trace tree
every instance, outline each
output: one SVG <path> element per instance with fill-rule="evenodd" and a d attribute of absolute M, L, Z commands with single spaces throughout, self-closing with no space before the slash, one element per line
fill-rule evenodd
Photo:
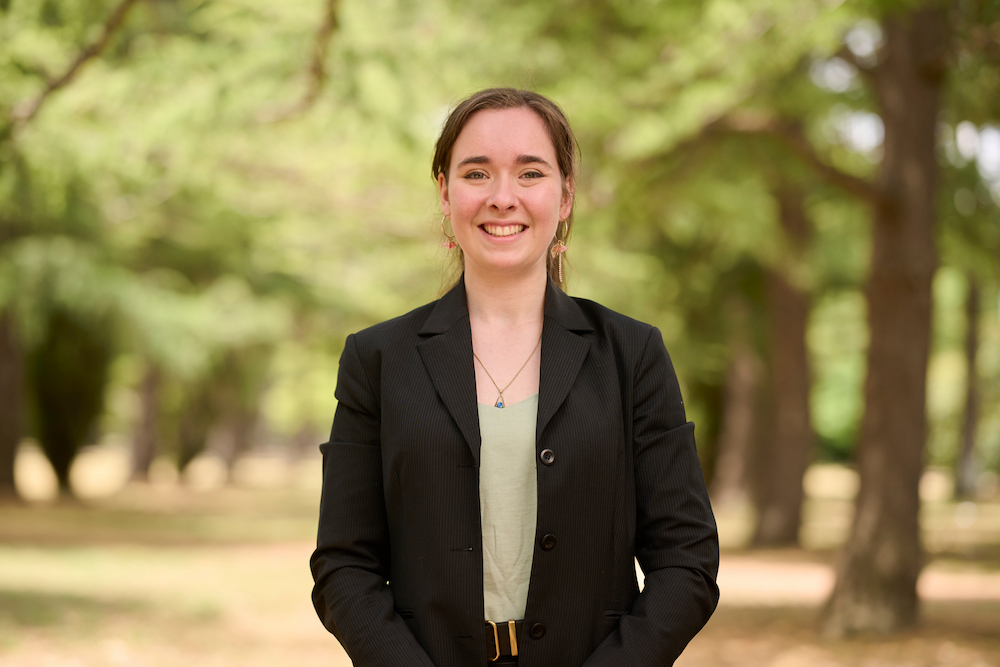
<path fill-rule="evenodd" d="M 160 416 L 162 377 L 162 371 L 156 363 L 147 362 L 139 387 L 140 414 L 136 422 L 132 437 L 132 454 L 130 462 L 130 479 L 136 481 L 148 481 L 151 465 L 156 456 L 158 435 L 157 429 Z"/>
<path fill-rule="evenodd" d="M 941 168 L 936 156 L 938 121 L 945 106 L 946 82 L 956 14 L 967 23 L 996 24 L 983 3 L 957 3 L 950 16 L 942 2 L 885 1 L 852 4 L 839 15 L 812 22 L 801 20 L 808 3 L 773 3 L 765 10 L 752 4 L 743 9 L 681 3 L 671 12 L 624 15 L 611 3 L 602 3 L 590 16 L 576 15 L 573 21 L 547 24 L 546 29 L 623 66 L 610 68 L 617 80 L 603 80 L 600 89 L 617 92 L 601 110 L 606 117 L 631 119 L 602 143 L 620 158 L 653 172 L 640 188 L 624 188 L 616 193 L 627 204 L 609 206 L 620 219 L 661 226 L 663 190 L 648 196 L 636 191 L 652 185 L 655 173 L 677 177 L 650 157 L 675 148 L 682 137 L 727 134 L 752 135 L 767 139 L 802 161 L 821 179 L 870 207 L 872 252 L 865 292 L 870 338 L 857 461 L 862 480 L 851 537 L 839 565 L 837 584 L 826 611 L 825 630 L 836 635 L 862 631 L 890 632 L 914 623 L 917 613 L 916 583 L 923 557 L 920 541 L 918 488 L 926 438 L 926 375 L 931 333 L 931 284 L 937 265 L 936 235 Z M 864 121 L 884 134 L 864 152 L 830 136 L 831 103 L 837 96 L 814 90 L 811 97 L 826 96 L 825 110 L 813 115 L 793 83 L 815 63 L 847 73 L 842 78 L 867 82 L 867 90 L 839 88 L 840 100 L 858 111 L 848 111 L 847 122 Z M 738 49 L 740 68 L 717 62 L 711 45 L 698 42 L 698 34 L 726 43 L 726 56 Z M 980 54 L 991 54 L 989 27 L 966 31 L 981 44 Z M 797 35 L 782 32 L 779 18 L 785 11 L 797 29 L 809 25 Z M 751 34 L 754 26 L 764 26 L 752 41 L 741 40 L 734 24 Z M 791 81 L 792 85 L 784 95 L 767 93 Z M 985 55 L 969 55 L 974 70 L 982 60 Z M 724 197 L 725 185 L 715 180 L 717 196 Z M 828 59 L 815 60 L 817 51 L 831 54 Z M 865 106 L 878 113 L 860 117 Z M 692 37 L 676 30 L 681 22 Z"/>
<path fill-rule="evenodd" d="M 58 307 L 49 310 L 44 338 L 32 351 L 29 365 L 39 439 L 54 469 L 62 495 L 71 496 L 70 466 L 79 449 L 93 435 L 97 417 L 103 408 L 108 369 L 112 356 L 112 340 L 107 334 L 107 323 L 83 318 L 77 313 Z"/>
<path fill-rule="evenodd" d="M 795 281 L 811 235 L 811 226 L 800 186 L 785 184 L 776 191 L 781 229 L 788 243 L 785 265 L 772 267 L 767 272 L 768 360 L 769 365 L 766 416 L 767 428 L 763 429 L 753 455 L 753 494 L 757 520 L 751 542 L 754 547 L 798 545 L 804 494 L 802 480 L 814 452 L 814 436 L 809 407 L 811 384 L 806 338 L 810 307 L 810 294 Z"/>
<path fill-rule="evenodd" d="M 23 204 L 32 198 L 31 189 L 19 192 L 23 173 L 9 177 L 11 171 L 22 172 L 22 161 L 15 144 L 18 135 L 39 112 L 50 96 L 69 85 L 89 62 L 101 54 L 137 0 L 121 0 L 104 20 L 97 38 L 85 44 L 56 77 L 46 77 L 44 68 L 25 62 L 16 49 L 6 55 L 4 69 L 14 75 L 7 80 L 13 84 L 0 87 L 0 177 L 6 181 L 5 185 L 15 184 L 13 191 L 7 190 L 2 198 L 14 201 L 0 201 L 0 216 L 5 228 L 0 236 L 0 247 L 14 242 L 29 232 L 35 221 L 31 220 L 32 211 Z M 0 495 L 15 495 L 13 472 L 17 449 L 22 436 L 23 380 L 24 351 L 19 339 L 18 308 L 13 306 L 9 292 L 6 299 L 0 299 L 0 393 L 2 397 L 0 436 Z M 0 15 L 14 14 L 25 23 L 63 24 L 59 6 L 24 7 L 22 2 L 12 9 L 9 3 L 4 3 Z M 78 425 L 64 424 L 63 433 L 57 434 L 49 428 L 55 425 L 43 419 L 47 435 L 60 441 L 55 450 L 76 449 L 64 439 L 74 433 Z M 68 490 L 68 462 L 63 466 L 64 452 L 54 460 L 61 489 Z M 40 76 L 47 79 L 42 87 L 24 85 L 26 81 Z M 89 16 L 82 21 L 83 27 L 88 30 L 94 22 Z M 58 392 L 45 390 L 47 398 L 54 400 Z M 24 96 L 22 91 L 33 88 L 33 92 Z M 41 387 L 36 376 L 36 387 Z M 12 94 L 21 98 L 12 100 Z M 48 342 L 56 344 L 51 337 Z"/>
<path fill-rule="evenodd" d="M 75 344 L 102 345 L 102 353 L 79 361 L 78 366 L 124 354 L 142 355 L 164 374 L 189 379 L 204 372 L 211 357 L 224 349 L 279 337 L 288 313 L 280 298 L 300 305 L 316 302 L 310 290 L 284 267 L 285 258 L 266 231 L 275 216 L 242 212 L 241 199 L 218 174 L 220 164 L 236 162 L 229 146 L 210 146 L 203 135 L 231 137 L 243 129 L 231 110 L 247 115 L 245 100 L 227 106 L 178 92 L 177 86 L 192 79 L 183 69 L 188 54 L 233 63 L 232 52 L 255 53 L 244 41 L 223 39 L 225 24 L 198 25 L 203 7 L 185 2 L 144 5 L 133 0 L 99 3 L 82 10 L 76 3 L 54 0 L 41 7 L 24 2 L 6 3 L 0 13 L 20 27 L 17 38 L 0 40 L 4 72 L 0 89 L 0 218 L 6 223 L 0 241 L 0 301 L 6 319 L 15 318 L 24 351 L 32 350 L 32 406 L 39 433 L 66 491 L 71 455 L 98 430 L 105 387 L 89 386 L 87 407 L 93 411 L 88 428 L 57 419 L 68 406 L 53 373 L 65 373 L 74 354 L 46 356 Z M 335 24 L 335 2 L 327 2 L 326 37 L 317 35 L 308 103 L 312 104 L 322 88 L 326 39 Z M 141 474 L 154 450 L 150 430 L 157 400 L 154 381 L 145 393 L 147 417 Z M 223 98 L 234 64 L 209 80 L 209 91 Z M 109 322 L 99 336 L 66 337 L 62 332 Z M 172 59 L 162 57 L 150 44 L 173 47 Z M 186 107 L 193 97 L 216 115 Z M 115 100 L 121 81 L 128 81 L 126 100 Z M 102 150 L 94 150 L 88 136 L 100 135 Z M 0 452 L 12 465 L 14 449 L 4 447 Z M 95 367 L 88 381 L 108 377 Z M 170 122 L 155 121 L 155 113 L 166 114 Z M 198 118 L 201 130 L 187 131 Z M 252 0 L 240 9 L 252 14 Z M 266 26 L 265 19 L 247 25 Z"/>
<path fill-rule="evenodd" d="M 743 299 L 733 299 L 729 305 L 734 318 L 733 337 L 729 346 L 731 356 L 725 374 L 725 386 L 720 413 L 721 428 L 716 441 L 717 453 L 710 489 L 713 502 L 723 505 L 743 501 L 748 497 L 748 486 L 750 482 L 754 438 L 761 371 L 761 363 L 747 334 L 749 321 L 748 307 Z"/>
<path fill-rule="evenodd" d="M 886 130 L 877 186 L 879 195 L 873 210 L 873 251 L 867 291 L 870 335 L 864 413 L 857 453 L 860 487 L 850 537 L 838 565 L 836 586 L 826 606 L 824 628 L 828 634 L 847 634 L 859 631 L 891 632 L 916 623 L 918 604 L 916 584 L 924 560 L 919 525 L 919 488 L 926 437 L 926 377 L 931 325 L 931 283 L 938 262 L 935 247 L 935 216 L 938 175 L 935 138 L 946 69 L 949 28 L 942 8 L 931 5 L 887 16 L 882 24 L 885 43 L 877 65 L 868 71 Z"/>
<path fill-rule="evenodd" d="M 15 329 L 13 319 L 7 311 L 0 314 L 0 500 L 12 500 L 18 498 L 15 484 L 14 471 L 15 458 L 22 434 L 22 406 L 23 384 L 22 356 L 18 333 Z"/>

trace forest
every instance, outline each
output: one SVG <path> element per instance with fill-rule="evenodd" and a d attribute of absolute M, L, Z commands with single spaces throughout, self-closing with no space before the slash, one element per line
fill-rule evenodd
<path fill-rule="evenodd" d="M 76 512 L 89 506 L 73 484 L 73 464 L 94 449 L 116 447 L 129 461 L 121 483 L 141 488 L 166 465 L 178 476 L 208 456 L 220 464 L 224 483 L 249 454 L 313 461 L 333 419 L 338 359 L 348 334 L 437 298 L 455 271 L 441 237 L 439 204 L 429 162 L 441 123 L 451 107 L 477 88 L 524 87 L 554 98 L 574 125 L 582 155 L 574 229 L 567 254 L 569 291 L 659 327 L 677 370 L 715 509 L 746 508 L 745 550 L 802 548 L 808 500 L 803 480 L 816 464 L 834 464 L 857 475 L 842 547 L 830 560 L 836 578 L 818 616 L 818 632 L 827 637 L 904 633 L 921 622 L 918 578 L 929 560 L 920 488 L 929 471 L 946 480 L 948 501 L 963 509 L 1000 507 L 1000 4 L 992 0 L 581 0 L 457 2 L 453 0 L 0 0 L 0 512 L 46 512 L 18 483 L 19 457 L 34 452 L 51 466 L 57 500 Z M 1000 562 L 1000 527 L 988 541 L 994 570 Z"/>

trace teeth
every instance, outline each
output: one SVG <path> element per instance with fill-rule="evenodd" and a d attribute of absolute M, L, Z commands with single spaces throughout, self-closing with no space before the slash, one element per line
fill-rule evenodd
<path fill-rule="evenodd" d="M 483 229 L 490 235 L 498 237 L 504 237 L 516 234 L 521 232 L 525 229 L 525 225 L 508 225 L 504 226 L 498 225 L 483 225 Z"/>

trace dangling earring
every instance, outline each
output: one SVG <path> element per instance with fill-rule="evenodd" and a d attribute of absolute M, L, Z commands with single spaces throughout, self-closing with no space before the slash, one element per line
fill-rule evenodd
<path fill-rule="evenodd" d="M 564 240 L 568 234 L 568 225 L 564 219 L 559 221 L 563 228 L 562 239 L 559 238 L 558 227 L 555 239 L 556 239 L 550 250 L 550 257 L 557 262 L 557 270 L 559 283 L 562 285 L 564 281 L 563 272 L 563 259 L 562 255 L 566 252 L 567 246 Z"/>
<path fill-rule="evenodd" d="M 443 234 L 447 240 L 440 245 L 445 248 L 450 250 L 455 248 L 457 244 L 453 235 L 449 235 L 445 230 L 445 221 L 449 219 L 447 216 L 443 216 L 441 222 L 441 229 Z"/>
<path fill-rule="evenodd" d="M 566 252 L 567 246 L 565 242 L 561 240 L 557 240 L 550 249 L 550 255 L 557 263 L 558 279 L 560 284 L 562 284 L 564 279 L 563 276 L 563 263 L 562 254 Z"/>

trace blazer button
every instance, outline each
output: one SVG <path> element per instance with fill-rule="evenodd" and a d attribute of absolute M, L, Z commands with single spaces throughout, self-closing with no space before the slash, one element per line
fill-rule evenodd
<path fill-rule="evenodd" d="M 552 534 L 545 534 L 541 540 L 540 547 L 545 551 L 549 551 L 553 549 L 556 544 L 556 536 Z"/>
<path fill-rule="evenodd" d="M 546 627 L 541 623 L 536 623 L 531 626 L 529 633 L 533 639 L 541 639 L 544 635 L 546 631 Z"/>
<path fill-rule="evenodd" d="M 543 464 L 547 466 L 551 466 L 555 461 L 555 455 L 553 451 L 549 449 L 543 449 L 540 454 L 540 458 Z"/>

